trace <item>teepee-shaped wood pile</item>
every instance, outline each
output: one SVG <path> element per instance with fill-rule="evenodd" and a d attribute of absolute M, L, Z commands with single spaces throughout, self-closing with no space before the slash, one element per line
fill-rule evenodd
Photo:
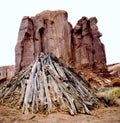
<path fill-rule="evenodd" d="M 37 58 L 38 59 L 34 62 L 24 70 L 22 71 L 13 78 L 12 78 L 10 82 L 4 85 L 0 90 L 0 103 L 14 107 L 19 107 L 24 113 L 28 112 L 32 112 L 49 113 L 57 111 L 67 111 L 72 115 L 74 115 L 78 113 L 89 113 L 89 109 L 94 107 L 94 106 L 98 104 L 96 98 L 95 98 L 91 89 L 88 82 L 84 80 L 81 76 L 77 75 L 73 70 L 60 63 L 58 59 L 50 53 L 46 55 L 45 56 L 42 52 L 41 55 Z"/>

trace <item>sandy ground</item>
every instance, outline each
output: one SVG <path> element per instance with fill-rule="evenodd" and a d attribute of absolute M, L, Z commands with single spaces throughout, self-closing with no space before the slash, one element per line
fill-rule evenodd
<path fill-rule="evenodd" d="M 18 110 L 9 108 L 4 106 L 0 106 L 0 123 L 120 123 L 120 106 L 118 107 L 109 107 L 101 109 L 98 109 L 91 112 L 93 114 L 91 115 L 79 114 L 75 116 L 71 116 L 67 113 L 53 113 L 46 116 L 47 115 L 35 114 L 31 114 L 25 115 L 27 114 L 23 114 Z"/>

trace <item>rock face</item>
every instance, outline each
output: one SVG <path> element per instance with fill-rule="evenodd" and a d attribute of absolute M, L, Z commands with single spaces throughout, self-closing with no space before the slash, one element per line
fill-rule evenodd
<path fill-rule="evenodd" d="M 98 30 L 97 23 L 97 18 L 93 17 L 89 19 L 85 17 L 82 17 L 78 22 L 74 28 L 72 28 L 72 25 L 68 22 L 67 17 L 68 19 L 68 15 L 66 11 L 58 10 L 60 11 L 45 11 L 41 13 L 36 15 L 35 17 L 23 17 L 20 27 L 18 35 L 18 41 L 15 49 L 16 57 L 16 72 L 18 72 L 23 69 L 27 66 L 42 52 L 46 53 L 51 52 L 60 59 L 61 59 L 68 65 L 74 68 L 79 69 L 86 67 L 94 69 L 104 69 L 106 66 L 106 59 L 105 55 L 104 46 L 101 42 L 99 38 L 100 38 L 101 34 Z"/>
<path fill-rule="evenodd" d="M 15 74 L 15 66 L 13 65 L 9 66 L 4 66 L 0 67 L 0 81 L 10 80 Z"/>
<path fill-rule="evenodd" d="M 67 18 L 67 12 L 63 11 L 53 11 L 55 12 L 48 11 L 44 11 L 44 12 L 39 14 L 32 18 L 26 17 L 23 18 L 21 23 L 19 32 L 18 37 L 18 42 L 16 46 L 16 70 L 19 71 L 30 64 L 40 53 L 41 52 L 47 53 L 50 52 L 54 53 L 57 57 L 63 60 L 68 64 L 71 62 L 72 51 L 71 48 L 71 32 L 72 28 L 70 24 L 68 23 Z"/>
<path fill-rule="evenodd" d="M 106 67 L 106 59 L 104 47 L 99 38 L 103 35 L 98 31 L 97 23 L 97 19 L 96 17 L 92 17 L 89 19 L 86 17 L 82 17 L 77 23 L 73 30 L 72 36 L 73 36 L 74 55 L 75 60 L 75 64 L 76 68 L 87 67 L 98 69 L 104 69 L 102 68 Z"/>

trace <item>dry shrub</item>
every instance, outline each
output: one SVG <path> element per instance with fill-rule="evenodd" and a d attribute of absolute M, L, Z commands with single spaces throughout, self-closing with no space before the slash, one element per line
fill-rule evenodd
<path fill-rule="evenodd" d="M 99 99 L 105 103 L 105 105 L 120 105 L 120 87 L 113 87 L 111 88 L 106 88 L 100 89 L 96 95 L 97 95 L 98 99 Z"/>

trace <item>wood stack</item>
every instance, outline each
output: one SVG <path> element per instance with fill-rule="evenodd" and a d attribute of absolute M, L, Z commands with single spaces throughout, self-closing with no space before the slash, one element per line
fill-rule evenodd
<path fill-rule="evenodd" d="M 49 113 L 57 111 L 66 111 L 70 113 L 72 115 L 74 115 L 78 113 L 85 113 L 90 114 L 89 109 L 90 109 L 98 105 L 97 99 L 95 97 L 89 85 L 88 81 L 84 80 L 81 76 L 77 75 L 73 70 L 67 67 L 57 59 L 54 55 L 50 53 L 46 55 L 42 53 L 41 54 L 37 59 L 35 62 L 34 62 L 24 70 L 22 71 L 13 78 L 12 78 L 10 82 L 1 87 L 0 92 L 0 103 L 14 107 L 19 106 L 20 110 L 21 108 L 24 114 L 25 113 L 30 112 Z"/>

